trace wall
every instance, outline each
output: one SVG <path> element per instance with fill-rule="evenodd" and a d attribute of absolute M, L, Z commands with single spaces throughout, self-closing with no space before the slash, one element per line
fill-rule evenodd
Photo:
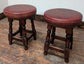
<path fill-rule="evenodd" d="M 37 14 L 39 14 L 43 15 L 44 13 L 47 9 L 56 8 L 66 8 L 76 10 L 80 12 L 84 15 L 84 6 L 83 8 L 84 4 L 84 0 L 8 0 L 8 5 L 19 4 L 28 4 L 33 5 L 37 7 Z M 84 19 L 83 18 L 83 20 L 84 20 Z"/>
<path fill-rule="evenodd" d="M 2 13 L 4 8 L 8 5 L 8 0 L 0 0 L 0 13 Z"/>

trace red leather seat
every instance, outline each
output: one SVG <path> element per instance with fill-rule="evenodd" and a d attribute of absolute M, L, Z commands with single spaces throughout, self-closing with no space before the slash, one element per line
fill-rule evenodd
<path fill-rule="evenodd" d="M 36 8 L 34 6 L 30 5 L 24 5 L 20 4 L 22 5 L 15 5 L 9 6 L 4 9 L 4 14 L 8 17 L 18 19 L 23 18 L 32 17 L 36 12 Z"/>
<path fill-rule="evenodd" d="M 74 26 L 80 23 L 82 18 L 82 14 L 76 11 L 67 9 L 52 9 L 50 10 L 49 10 L 44 13 L 44 17 L 47 22 L 54 25 L 55 26 L 65 27 L 69 27 Z"/>

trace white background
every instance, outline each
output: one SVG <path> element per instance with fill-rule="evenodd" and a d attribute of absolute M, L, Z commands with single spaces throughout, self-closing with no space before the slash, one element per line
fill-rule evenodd
<path fill-rule="evenodd" d="M 80 12 L 84 15 L 84 0 L 8 0 L 8 3 L 8 5 L 21 4 L 27 4 L 34 5 L 37 9 L 37 14 L 43 15 L 46 10 L 54 8 L 64 8 L 76 10 Z M 1 3 L 2 3 L 3 3 L 3 6 L 4 6 L 7 5 L 7 3 L 4 2 L 6 2 L 7 2 L 7 0 L 2 0 L 3 2 L 1 2 L 0 3 Z M 83 20 L 84 22 L 84 18 L 83 16 Z M 0 5 L 1 8 L 1 4 Z M 2 10 L 3 8 L 2 6 Z M 1 11 L 0 10 L 0 12 L 1 12 Z M 0 1 L 1 1 L 1 0 L 0 0 Z"/>
<path fill-rule="evenodd" d="M 8 5 L 8 0 L 0 0 L 0 13 L 2 13 L 4 8 Z"/>

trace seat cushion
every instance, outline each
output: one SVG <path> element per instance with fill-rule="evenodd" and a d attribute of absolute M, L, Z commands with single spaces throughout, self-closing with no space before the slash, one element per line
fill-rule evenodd
<path fill-rule="evenodd" d="M 51 10 L 47 10 L 44 14 L 44 17 L 47 22 L 55 26 L 64 27 L 71 27 L 77 25 L 81 22 L 82 18 L 82 14 L 76 11 L 67 9 L 49 9 Z"/>
<path fill-rule="evenodd" d="M 36 8 L 34 6 L 30 5 L 21 4 L 19 5 L 15 5 L 9 6 L 4 9 L 4 14 L 8 17 L 17 19 L 30 17 L 34 15 L 35 15 L 36 11 Z"/>

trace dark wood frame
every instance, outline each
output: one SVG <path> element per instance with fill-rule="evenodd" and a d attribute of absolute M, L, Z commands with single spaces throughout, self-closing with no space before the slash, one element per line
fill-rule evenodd
<path fill-rule="evenodd" d="M 13 43 L 12 42 L 13 40 L 17 40 L 23 42 L 24 46 L 24 49 L 27 50 L 28 48 L 28 41 L 31 37 L 35 38 L 33 39 L 36 40 L 36 32 L 34 24 L 35 15 L 29 18 L 31 21 L 32 30 L 26 30 L 25 24 L 26 26 L 26 20 L 27 18 L 20 19 L 16 19 L 19 20 L 19 30 L 14 33 L 13 32 L 12 26 L 13 22 L 14 19 L 12 18 L 8 18 L 9 24 L 9 32 L 8 36 L 9 44 L 12 45 Z M 14 38 L 13 36 L 18 35 L 16 34 L 20 33 L 21 39 Z M 32 33 L 32 35 L 31 36 L 27 38 L 26 33 Z"/>
<path fill-rule="evenodd" d="M 44 55 L 47 55 L 48 51 L 48 49 L 55 50 L 59 52 L 64 53 L 65 62 L 67 62 L 68 64 L 69 60 L 69 50 L 72 49 L 73 41 L 73 28 L 65 28 L 66 32 L 66 38 L 61 37 L 59 36 L 55 36 L 55 29 L 56 27 L 52 25 L 48 24 L 47 29 L 48 29 L 47 33 L 46 40 L 44 47 Z M 59 49 L 55 48 L 53 45 L 49 45 L 54 43 L 54 39 L 58 39 L 64 41 L 65 41 L 65 49 L 63 50 L 64 49 Z M 51 32 L 52 32 L 52 33 L 51 34 Z"/>

